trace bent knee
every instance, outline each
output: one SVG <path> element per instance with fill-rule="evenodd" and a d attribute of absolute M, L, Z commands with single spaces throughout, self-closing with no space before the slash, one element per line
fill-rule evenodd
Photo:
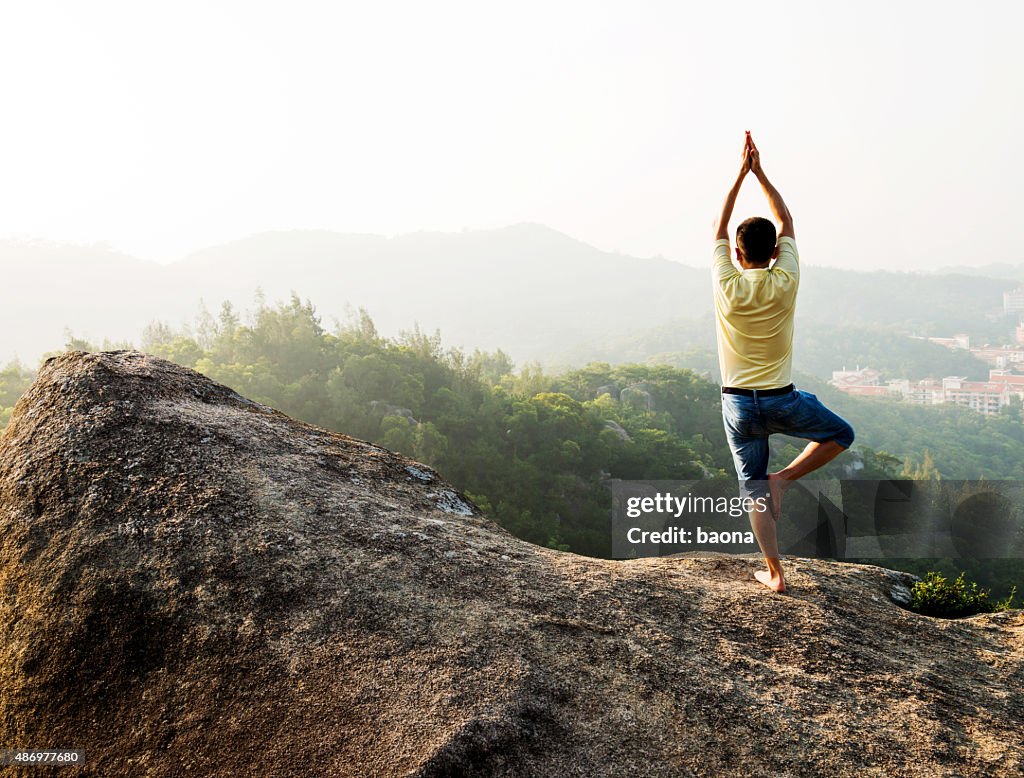
<path fill-rule="evenodd" d="M 850 424 L 846 423 L 841 432 L 835 437 L 833 439 L 836 443 L 846 449 L 847 449 L 851 446 L 855 439 L 855 434 L 854 430 Z"/>

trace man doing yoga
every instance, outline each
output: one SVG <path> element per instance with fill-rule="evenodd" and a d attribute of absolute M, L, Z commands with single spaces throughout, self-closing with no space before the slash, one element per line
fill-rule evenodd
<path fill-rule="evenodd" d="M 768 569 L 754 573 L 757 580 L 777 593 L 787 588 L 778 550 L 776 527 L 784 493 L 794 481 L 823 466 L 851 445 L 855 434 L 849 423 L 823 405 L 813 394 L 795 389 L 791 379 L 793 326 L 800 271 L 792 217 L 783 199 L 762 170 L 758 151 L 748 131 L 738 177 L 728 193 L 716 223 L 712 273 L 719 361 L 721 370 L 723 422 L 737 473 L 747 496 L 767 498 L 755 502 L 749 518 Z M 760 182 L 780 231 L 770 220 L 754 216 L 742 222 L 736 230 L 736 268 L 732 262 L 728 226 L 741 184 L 749 172 Z M 769 474 L 769 436 L 775 432 L 810 440 L 806 447 L 787 467 Z"/>

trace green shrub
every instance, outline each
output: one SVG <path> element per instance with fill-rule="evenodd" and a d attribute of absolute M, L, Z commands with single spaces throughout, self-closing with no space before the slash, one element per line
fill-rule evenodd
<path fill-rule="evenodd" d="M 1013 586 L 1008 596 L 1004 599 L 996 602 L 995 607 L 995 611 L 1007 611 L 1013 609 L 1013 601 L 1016 595 L 1016 586 Z"/>
<path fill-rule="evenodd" d="M 989 591 L 981 588 L 973 581 L 967 581 L 963 572 L 952 582 L 939 573 L 933 571 L 927 573 L 924 579 L 918 582 L 912 587 L 910 609 L 925 615 L 943 618 L 958 618 L 975 614 L 1006 610 L 1010 609 L 1016 593 L 1016 586 L 1006 599 L 996 602 L 990 600 Z"/>

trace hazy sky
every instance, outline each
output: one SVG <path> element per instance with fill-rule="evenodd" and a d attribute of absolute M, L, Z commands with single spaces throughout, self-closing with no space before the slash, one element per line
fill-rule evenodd
<path fill-rule="evenodd" d="M 954 263 L 1024 261 L 1020 227 L 1024 163 L 1024 48 L 1019 39 L 1024 7 L 1020 2 L 749 3 L 434 2 L 67 2 L 0 2 L 0 234 L 109 244 L 139 256 L 166 261 L 203 246 L 270 229 L 315 228 L 387 234 L 500 227 L 520 221 L 539 221 L 605 250 L 698 263 L 706 262 L 714 214 L 738 166 L 744 129 L 753 130 L 767 171 L 792 208 L 804 262 L 842 266 L 918 268 Z M 741 197 L 737 216 L 768 212 L 753 186 Z"/>

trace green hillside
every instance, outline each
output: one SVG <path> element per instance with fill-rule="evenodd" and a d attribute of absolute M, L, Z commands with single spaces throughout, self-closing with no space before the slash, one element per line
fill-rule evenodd
<path fill-rule="evenodd" d="M 529 541 L 595 556 L 610 555 L 607 478 L 638 479 L 735 478 L 721 423 L 719 386 L 690 368 L 664 364 L 596 363 L 558 373 L 546 373 L 534 362 L 515 368 L 507 353 L 443 348 L 439 334 L 428 335 L 415 328 L 395 338 L 382 338 L 368 314 L 327 331 L 312 305 L 295 298 L 272 307 L 261 303 L 245 323 L 228 303 L 217 318 L 201 318 L 184 330 L 152 325 L 140 345 L 144 350 L 196 369 L 254 399 L 309 422 L 356 436 L 413 456 L 439 470 L 506 528 Z M 928 407 L 841 395 L 813 376 L 802 374 L 798 380 L 852 422 L 858 434 L 853 453 L 830 464 L 823 477 L 889 478 L 909 476 L 963 479 L 1024 477 L 1024 432 L 1018 408 L 992 419 L 960 408 Z M 12 362 L 0 372 L 0 420 L 6 423 L 11 407 L 33 377 L 29 369 Z M 970 573 L 998 594 L 1006 593 L 1019 571 L 988 564 Z M 774 462 L 784 462 L 797 453 L 802 442 L 777 436 L 772 441 Z M 91 344 L 73 340 L 68 347 L 95 349 Z"/>

